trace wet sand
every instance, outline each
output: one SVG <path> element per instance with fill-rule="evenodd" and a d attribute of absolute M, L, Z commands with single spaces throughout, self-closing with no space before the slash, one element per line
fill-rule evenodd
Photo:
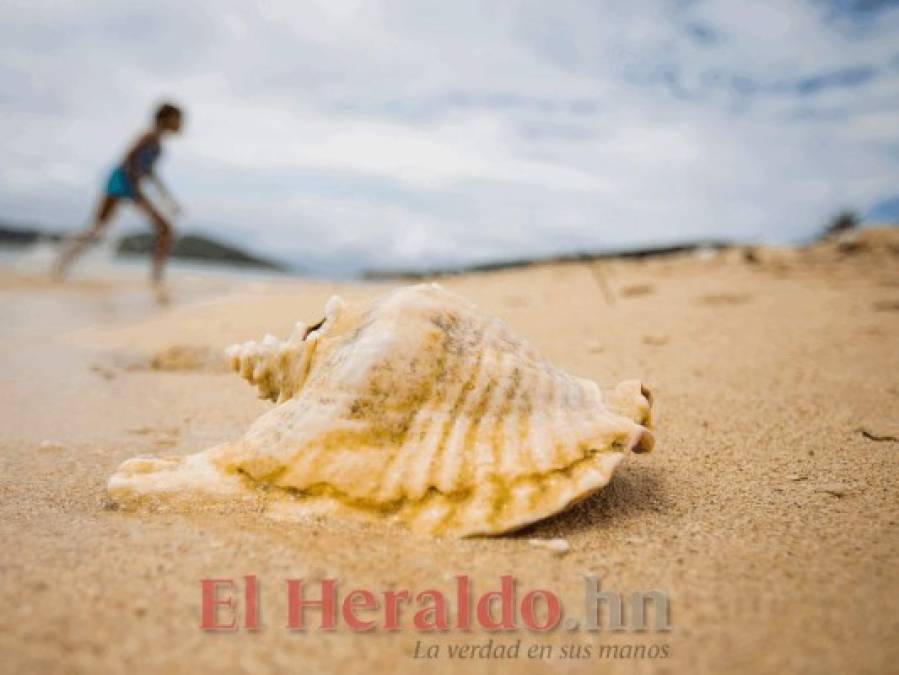
<path fill-rule="evenodd" d="M 296 319 L 316 321 L 327 298 L 336 291 L 350 301 L 374 296 L 393 284 L 340 284 L 293 280 L 193 285 L 174 279 L 175 304 L 157 309 L 136 283 L 80 282 L 63 286 L 0 271 L 2 406 L 0 433 L 0 599 L 0 673 L 403 672 L 421 669 L 488 672 L 653 672 L 886 673 L 899 661 L 899 415 L 899 239 L 894 231 L 865 233 L 860 247 L 825 245 L 805 253 L 760 249 L 749 262 L 741 251 L 646 260 L 540 266 L 444 279 L 440 282 L 505 320 L 559 366 L 606 386 L 638 376 L 655 391 L 655 452 L 626 458 L 608 488 L 571 510 L 514 535 L 494 539 L 430 540 L 391 527 L 321 518 L 288 524 L 257 514 L 126 513 L 108 508 L 104 483 L 122 460 L 141 454 L 185 455 L 237 436 L 271 404 L 257 399 L 254 389 L 222 368 L 217 356 L 230 343 L 288 333 Z M 582 615 L 583 575 L 599 575 L 603 587 L 623 594 L 658 589 L 669 597 L 671 631 L 586 631 L 417 633 L 408 618 L 402 631 L 355 634 L 342 622 L 334 632 L 288 632 L 285 578 L 337 578 L 341 591 L 439 588 L 451 597 L 458 574 L 468 575 L 476 593 L 499 589 L 499 574 L 514 574 L 522 591 L 547 588 L 561 596 L 567 615 Z M 200 579 L 258 577 L 262 630 L 215 633 L 200 631 Z M 448 644 L 480 645 L 490 638 L 504 645 L 522 641 L 518 659 L 450 659 Z M 667 645 L 667 658 L 597 658 L 599 645 Z M 558 538 L 571 545 L 566 555 L 531 546 L 529 538 Z M 417 643 L 441 646 L 441 657 L 426 663 L 413 658 Z M 526 649 L 539 643 L 554 647 L 552 659 L 527 659 Z M 592 646 L 591 658 L 560 659 L 565 646 Z"/>

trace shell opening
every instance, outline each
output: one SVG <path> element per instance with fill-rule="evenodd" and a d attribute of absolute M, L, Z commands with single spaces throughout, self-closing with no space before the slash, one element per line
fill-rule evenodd
<path fill-rule="evenodd" d="M 312 333 L 320 329 L 324 324 L 326 320 L 324 316 L 321 320 L 311 326 L 306 327 L 302 339 L 304 340 Z"/>

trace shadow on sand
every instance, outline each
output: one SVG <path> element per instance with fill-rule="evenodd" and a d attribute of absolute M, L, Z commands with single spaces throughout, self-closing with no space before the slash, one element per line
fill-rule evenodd
<path fill-rule="evenodd" d="M 610 483 L 600 491 L 560 513 L 510 534 L 507 538 L 544 538 L 565 537 L 588 530 L 600 529 L 614 524 L 620 526 L 647 512 L 664 512 L 669 503 L 659 468 L 634 463 L 617 470 Z"/>

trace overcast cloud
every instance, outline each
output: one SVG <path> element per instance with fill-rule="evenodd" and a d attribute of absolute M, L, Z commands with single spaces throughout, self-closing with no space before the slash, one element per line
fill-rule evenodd
<path fill-rule="evenodd" d="M 159 170 L 187 208 L 181 229 L 201 230 L 309 268 L 420 266 L 704 238 L 787 241 L 810 235 L 841 207 L 887 214 L 899 191 L 899 3 L 870 0 L 569 2 L 447 1 L 199 2 L 7 2 L 0 4 L 0 220 L 69 229 L 84 225 L 105 175 L 161 98 L 175 99 L 188 110 L 185 134 L 169 143 Z M 141 221 L 132 215 L 121 219 L 128 229 Z"/>

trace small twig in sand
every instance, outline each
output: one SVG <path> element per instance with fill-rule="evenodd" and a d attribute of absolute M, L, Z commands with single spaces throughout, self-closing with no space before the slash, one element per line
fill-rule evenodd
<path fill-rule="evenodd" d="M 844 497 L 849 491 L 848 486 L 840 483 L 832 483 L 817 486 L 814 488 L 814 492 L 829 494 L 836 497 Z"/>
<path fill-rule="evenodd" d="M 862 434 L 862 436 L 869 440 L 877 442 L 899 442 L 899 438 L 898 440 L 897 437 L 888 435 L 877 435 L 870 432 L 863 428 L 858 428 L 856 431 Z"/>
<path fill-rule="evenodd" d="M 600 262 L 593 262 L 591 263 L 586 263 L 593 277 L 600 289 L 607 304 L 614 304 L 614 296 L 611 291 L 605 278 L 605 276 L 600 268 Z"/>

